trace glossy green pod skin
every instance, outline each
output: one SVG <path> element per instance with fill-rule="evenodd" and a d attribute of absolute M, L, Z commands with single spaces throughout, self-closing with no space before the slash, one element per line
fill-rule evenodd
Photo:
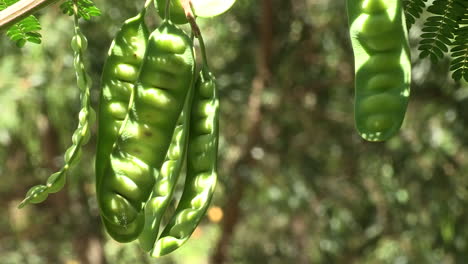
<path fill-rule="evenodd" d="M 172 138 L 171 143 L 164 162 L 157 178 L 150 198 L 145 207 L 145 226 L 139 238 L 139 243 L 142 249 L 149 252 L 153 247 L 159 233 L 159 229 L 162 218 L 171 201 L 186 155 L 187 145 L 190 127 L 190 117 L 193 94 L 193 86 L 187 96 L 183 111 L 179 119 Z"/>
<path fill-rule="evenodd" d="M 386 140 L 398 132 L 404 119 L 410 93 L 411 71 L 411 60 L 405 18 L 401 0 L 347 0 L 348 15 L 350 28 L 350 33 L 355 60 L 355 120 L 357 129 L 361 137 L 369 141 L 382 141 Z"/>
<path fill-rule="evenodd" d="M 187 154 L 187 174 L 183 193 L 175 213 L 167 225 L 158 239 L 151 253 L 152 257 L 159 257 L 170 253 L 183 245 L 189 238 L 198 225 L 205 214 L 210 204 L 214 191 L 217 180 L 217 173 L 218 129 L 219 102 L 214 79 L 209 73 L 205 78 L 202 74 L 196 84 L 192 108 L 190 124 L 190 131 Z"/>
<path fill-rule="evenodd" d="M 110 235 L 119 242 L 128 242 L 138 238 L 144 226 L 145 220 L 144 206 L 149 198 L 156 178 L 163 162 L 176 126 L 177 120 L 182 110 L 187 93 L 193 82 L 193 73 L 195 65 L 191 39 L 182 30 L 169 21 L 164 21 L 149 37 L 148 44 L 138 78 L 133 90 L 133 103 L 123 123 L 111 154 L 110 160 L 103 170 L 104 176 L 99 188 L 101 212 Z"/>
<path fill-rule="evenodd" d="M 103 199 L 101 188 L 102 181 L 106 176 L 104 172 L 105 164 L 109 163 L 110 155 L 120 129 L 127 115 L 131 96 L 133 90 L 133 86 L 138 77 L 138 72 L 142 64 L 149 36 L 149 31 L 144 21 L 144 11 L 136 16 L 125 21 L 121 28 L 117 33 L 110 47 L 107 58 L 104 65 L 101 83 L 102 89 L 101 88 L 98 119 L 98 134 L 95 169 L 96 173 L 96 190 L 99 207 L 103 208 Z M 120 231 L 118 226 L 112 226 L 101 213 L 101 217 L 108 232 L 112 237 L 118 236 Z"/>
<path fill-rule="evenodd" d="M 107 58 L 104 65 L 101 84 L 101 89 L 98 118 L 99 117 L 96 163 L 96 185 L 99 186 L 104 175 L 103 168 L 110 156 L 111 151 L 121 126 L 128 112 L 129 103 L 134 84 L 138 77 L 138 72 L 142 64 L 144 54 L 146 49 L 149 32 L 144 22 L 144 15 L 140 14 L 135 17 L 126 20 L 117 34 L 110 47 Z"/>

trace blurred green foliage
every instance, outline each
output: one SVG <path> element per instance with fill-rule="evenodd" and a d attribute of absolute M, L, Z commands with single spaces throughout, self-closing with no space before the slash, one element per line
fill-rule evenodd
<path fill-rule="evenodd" d="M 217 77 L 221 99 L 220 179 L 212 208 L 225 207 L 229 195 L 237 191 L 234 187 L 235 177 L 243 177 L 245 187 L 240 205 L 242 213 L 229 246 L 227 263 L 244 264 L 325 263 L 394 264 L 415 263 L 465 263 L 468 258 L 468 161 L 468 84 L 452 82 L 448 70 L 449 60 L 436 64 L 414 57 L 412 94 L 406 119 L 399 135 L 384 143 L 369 143 L 360 139 L 353 126 L 353 62 L 346 22 L 344 1 L 308 0 L 281 1 L 272 0 L 273 14 L 270 67 L 271 75 L 261 96 L 261 120 L 258 139 L 248 153 L 254 162 L 247 162 L 234 170 L 229 165 L 241 151 L 247 136 L 242 130 L 253 80 L 257 74 L 256 61 L 260 47 L 258 24 L 262 18 L 260 1 L 238 0 L 232 10 L 217 18 L 200 20 L 212 68 Z M 119 244 L 110 240 L 102 229 L 94 192 L 94 158 L 95 136 L 86 147 L 81 163 L 73 171 L 64 190 L 51 196 L 44 203 L 17 210 L 17 206 L 30 186 L 41 183 L 63 163 L 62 154 L 71 141 L 71 135 L 76 125 L 79 106 L 70 45 L 73 22 L 54 5 L 39 16 L 42 26 L 43 43 L 19 49 L 2 35 L 0 39 L 0 155 L 0 258 L 2 263 L 207 263 L 218 242 L 221 227 L 215 217 L 206 218 L 191 240 L 180 250 L 159 260 L 151 260 L 134 244 Z M 101 0 L 96 2 L 103 15 L 82 24 L 89 41 L 88 62 L 94 82 L 92 94 L 93 106 L 97 106 L 100 73 L 112 36 L 125 19 L 135 14 L 142 1 L 113 2 Z M 411 32 L 412 43 L 417 45 L 421 24 L 417 22 Z M 155 27 L 159 21 L 151 18 L 148 23 Z"/>

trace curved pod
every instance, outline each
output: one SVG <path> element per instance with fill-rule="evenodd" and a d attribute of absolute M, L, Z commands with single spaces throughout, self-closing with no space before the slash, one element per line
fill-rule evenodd
<path fill-rule="evenodd" d="M 120 129 L 127 115 L 128 111 L 134 84 L 137 80 L 139 70 L 143 62 L 143 58 L 145 53 L 149 35 L 149 31 L 144 21 L 145 10 L 136 16 L 125 21 L 121 28 L 117 33 L 115 38 L 111 44 L 104 66 L 101 83 L 102 87 L 100 97 L 98 120 L 98 134 L 95 169 L 96 171 L 96 188 L 98 203 L 101 210 L 101 218 L 109 234 L 113 237 L 118 237 L 119 241 L 127 239 L 121 235 L 120 227 L 113 225 L 107 221 L 102 212 L 103 203 L 106 199 L 102 196 L 101 187 L 102 182 L 105 175 L 104 170 L 109 161 L 113 146 L 117 138 Z M 131 233 L 131 230 L 126 230 L 127 233 Z"/>
<path fill-rule="evenodd" d="M 165 21 L 150 35 L 143 63 L 136 83 L 133 90 L 133 103 L 123 123 L 112 151 L 110 159 L 103 170 L 104 176 L 99 187 L 101 211 L 109 232 L 114 239 L 121 242 L 126 242 L 136 239 L 143 229 L 145 218 L 143 209 L 151 193 L 157 175 L 163 162 L 188 91 L 192 84 L 194 67 L 194 56 L 190 38 L 180 29 L 169 21 Z"/>
<path fill-rule="evenodd" d="M 135 17 L 126 20 L 117 34 L 110 47 L 107 58 L 104 65 L 101 84 L 102 85 L 100 97 L 98 120 L 98 136 L 96 160 L 96 186 L 99 186 L 104 175 L 103 172 L 104 165 L 109 158 L 120 128 L 128 112 L 128 107 L 134 83 L 138 77 L 138 71 L 143 61 L 143 57 L 146 49 L 149 32 L 144 22 L 144 15 L 140 14 Z"/>
<path fill-rule="evenodd" d="M 165 255 L 175 250 L 184 244 L 190 237 L 198 225 L 205 214 L 210 204 L 214 191 L 217 180 L 217 166 L 219 103 L 215 82 L 213 77 L 210 75 L 205 77 L 201 75 L 197 82 L 193 102 L 190 123 L 190 131 L 187 154 L 187 174 L 183 193 L 175 213 L 157 241 L 151 253 L 152 257 L 157 257 Z"/>
<path fill-rule="evenodd" d="M 139 243 L 142 249 L 149 252 L 154 246 L 156 240 L 159 233 L 159 228 L 163 217 L 173 197 L 174 191 L 186 156 L 187 144 L 190 127 L 190 117 L 193 94 L 193 86 L 186 99 L 183 111 L 180 116 L 172 137 L 171 143 L 164 162 L 158 175 L 156 182 L 153 187 L 152 194 L 145 207 L 145 225 L 143 230 L 139 237 Z"/>
<path fill-rule="evenodd" d="M 361 137 L 369 141 L 383 141 L 397 133 L 403 122 L 410 94 L 411 64 L 407 29 L 401 0 L 348 0 L 347 4 L 351 38 L 355 60 L 355 120 L 357 129 Z"/>

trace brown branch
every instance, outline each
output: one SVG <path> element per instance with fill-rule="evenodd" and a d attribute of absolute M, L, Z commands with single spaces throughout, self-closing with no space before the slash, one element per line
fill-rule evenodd
<path fill-rule="evenodd" d="M 260 137 L 260 129 L 262 116 L 261 109 L 262 102 L 261 96 L 271 76 L 270 71 L 270 61 L 272 50 L 272 40 L 273 36 L 272 31 L 272 9 L 271 0 L 262 0 L 262 18 L 259 27 L 261 38 L 257 61 L 257 74 L 252 83 L 252 91 L 249 97 L 248 105 L 244 127 L 246 131 L 247 137 L 246 143 L 241 147 L 242 151 L 232 163 L 228 164 L 226 172 L 232 171 L 234 180 L 232 189 L 236 191 L 230 192 L 223 209 L 225 216 L 221 224 L 221 234 L 210 260 L 211 264 L 220 264 L 225 263 L 228 255 L 228 249 L 236 227 L 241 220 L 242 212 L 240 207 L 240 203 L 246 186 L 245 181 L 246 177 L 239 175 L 240 168 L 246 164 L 254 162 L 250 154 L 250 150 L 256 145 Z"/>
<path fill-rule="evenodd" d="M 49 5 L 59 0 L 21 0 L 8 7 L 2 11 L 0 11 L 0 32 L 8 28 L 20 20 Z"/>
<path fill-rule="evenodd" d="M 192 9 L 192 1 L 190 0 L 181 0 L 181 4 L 184 10 L 185 14 L 186 17 L 192 29 L 193 33 L 196 38 L 199 38 L 201 34 L 201 32 L 196 22 L 196 17 L 193 12 Z"/>

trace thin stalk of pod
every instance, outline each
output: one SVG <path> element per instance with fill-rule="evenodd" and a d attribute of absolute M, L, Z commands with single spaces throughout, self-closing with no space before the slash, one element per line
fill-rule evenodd
<path fill-rule="evenodd" d="M 64 157 L 65 163 L 63 167 L 57 172 L 51 175 L 47 180 L 46 185 L 38 185 L 33 187 L 27 192 L 26 197 L 18 207 L 21 208 L 30 203 L 39 203 L 45 200 L 50 193 L 56 193 L 62 189 L 66 181 L 66 176 L 73 166 L 79 162 L 81 155 L 83 146 L 89 141 L 90 135 L 90 127 L 95 118 L 95 113 L 90 104 L 90 88 L 92 84 L 92 80 L 87 73 L 83 58 L 87 48 L 87 40 L 80 30 L 78 22 L 77 3 L 75 0 L 74 5 L 75 14 L 74 15 L 74 35 L 71 42 L 71 45 L 74 52 L 74 64 L 77 80 L 77 85 L 80 90 L 81 109 L 79 113 L 79 121 L 78 126 L 74 132 L 72 138 L 72 144 L 67 150 Z"/>
<path fill-rule="evenodd" d="M 202 54 L 203 64 L 199 79 L 197 81 L 195 88 L 190 121 L 190 131 L 187 154 L 187 171 L 185 184 L 182 196 L 174 214 L 168 224 L 164 229 L 151 252 L 151 256 L 156 257 L 162 256 L 172 252 L 183 245 L 190 237 L 198 225 L 205 214 L 210 204 L 214 191 L 217 180 L 217 157 L 219 130 L 218 126 L 219 114 L 219 103 L 218 94 L 215 83 L 215 79 L 208 66 L 203 38 L 200 34 L 198 37 Z"/>
<path fill-rule="evenodd" d="M 95 167 L 96 173 L 96 189 L 98 190 L 103 177 L 104 164 L 109 160 L 113 145 L 118 135 L 128 111 L 132 104 L 133 92 L 132 94 L 134 84 L 137 80 L 147 45 L 149 35 L 149 31 L 144 20 L 147 9 L 153 0 L 147 0 L 143 8 L 137 16 L 128 19 L 124 22 L 110 46 L 103 70 L 102 75 L 98 117 L 98 125 L 97 150 Z"/>
<path fill-rule="evenodd" d="M 104 164 L 102 180 L 98 187 L 98 196 L 103 221 L 109 234 L 116 240 L 120 242 L 129 242 L 137 238 L 142 231 L 145 223 L 145 215 L 144 208 L 150 197 L 156 178 L 165 158 L 179 117 L 182 111 L 187 94 L 193 84 L 193 74 L 195 65 L 192 44 L 186 33 L 168 20 L 164 20 L 162 24 L 150 35 L 140 72 L 132 93 L 134 98 L 130 109 L 122 124 L 119 134 L 113 146 L 109 161 Z"/>
<path fill-rule="evenodd" d="M 403 122 L 405 115 L 410 93 L 411 71 L 411 64 L 409 43 L 402 0 L 347 0 L 347 7 L 351 38 L 355 60 L 355 121 L 358 132 L 365 139 L 369 141 L 381 141 L 386 140 L 397 133 Z"/>
<path fill-rule="evenodd" d="M 170 8 L 171 0 L 168 0 L 166 3 L 165 8 L 165 12 L 164 19 L 167 20 L 171 20 L 170 16 L 171 18 Z"/>
<path fill-rule="evenodd" d="M 188 22 L 183 8 L 180 0 L 171 1 L 171 0 L 165 1 L 167 0 L 155 0 L 155 6 L 157 11 L 162 18 L 166 18 L 166 14 L 168 14 L 168 12 L 166 12 L 166 7 L 168 2 L 170 2 L 171 6 L 170 13 L 170 19 L 173 23 L 178 24 L 185 24 Z"/>

